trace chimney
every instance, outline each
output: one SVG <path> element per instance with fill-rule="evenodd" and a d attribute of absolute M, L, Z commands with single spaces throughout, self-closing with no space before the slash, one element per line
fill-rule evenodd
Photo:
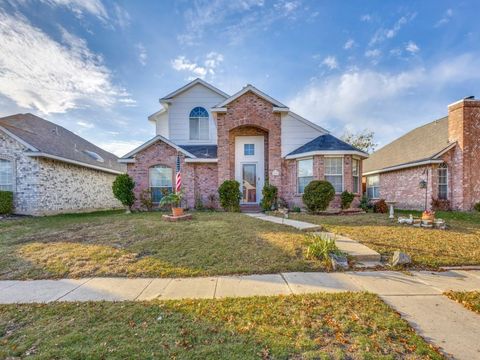
<path fill-rule="evenodd" d="M 468 148 L 475 144 L 471 143 L 477 141 L 479 135 L 478 133 L 480 125 L 480 100 L 476 100 L 474 96 L 468 96 L 448 106 L 448 126 L 449 142 L 453 142 L 457 141 L 462 151 L 466 147 Z"/>

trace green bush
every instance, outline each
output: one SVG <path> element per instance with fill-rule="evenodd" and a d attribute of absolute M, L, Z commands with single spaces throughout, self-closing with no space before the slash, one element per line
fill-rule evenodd
<path fill-rule="evenodd" d="M 480 202 L 476 203 L 474 206 L 474 210 L 477 210 L 475 211 L 480 212 Z"/>
<path fill-rule="evenodd" d="M 340 251 L 337 247 L 334 238 L 331 238 L 324 234 L 307 234 L 307 241 L 306 258 L 311 259 L 328 260 L 330 254 L 340 255 Z"/>
<path fill-rule="evenodd" d="M 296 213 L 300 213 L 301 212 L 301 208 L 297 206 L 294 206 L 292 210 L 292 212 Z"/>
<path fill-rule="evenodd" d="M 316 180 L 312 181 L 305 187 L 303 196 L 302 198 L 305 205 L 310 212 L 317 212 L 326 210 L 329 204 L 333 199 L 335 195 L 335 190 L 333 186 L 327 181 Z"/>
<path fill-rule="evenodd" d="M 135 196 L 133 191 L 135 184 L 132 178 L 127 174 L 121 174 L 116 177 L 113 183 L 112 188 L 114 196 L 125 206 L 130 210 L 135 201 Z"/>
<path fill-rule="evenodd" d="M 225 180 L 220 186 L 218 190 L 219 195 L 219 199 L 221 207 L 226 211 L 231 212 L 240 212 L 240 201 L 241 197 L 240 186 L 239 182 L 235 180 Z"/>
<path fill-rule="evenodd" d="M 388 207 L 384 199 L 380 199 L 374 203 L 374 207 L 373 208 L 375 213 L 387 213 L 388 211 Z"/>
<path fill-rule="evenodd" d="M 368 212 L 369 208 L 370 210 L 371 205 L 370 205 L 368 197 L 364 195 L 361 199 L 360 202 L 359 206 L 363 211 Z"/>
<path fill-rule="evenodd" d="M 261 208 L 265 211 L 269 211 L 275 209 L 277 205 L 277 200 L 278 190 L 275 186 L 268 183 L 266 183 L 263 188 L 262 191 L 262 199 L 260 203 Z"/>
<path fill-rule="evenodd" d="M 0 191 L 0 214 L 4 215 L 8 215 L 12 213 L 13 211 L 13 192 L 9 191 Z"/>
<path fill-rule="evenodd" d="M 341 208 L 344 209 L 348 209 L 353 201 L 355 197 L 356 196 L 352 193 L 347 191 L 343 191 L 341 195 Z"/>
<path fill-rule="evenodd" d="M 148 189 L 143 189 L 140 194 L 140 203 L 141 203 L 143 208 L 144 208 L 148 211 L 152 211 L 154 205 L 150 188 L 146 188 Z"/>

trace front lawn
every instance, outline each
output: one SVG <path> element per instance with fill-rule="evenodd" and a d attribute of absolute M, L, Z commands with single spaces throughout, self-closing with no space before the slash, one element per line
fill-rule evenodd
<path fill-rule="evenodd" d="M 400 250 L 409 254 L 417 265 L 425 267 L 434 268 L 441 266 L 466 265 L 480 265 L 480 213 L 438 212 L 437 217 L 445 219 L 450 227 L 447 231 L 416 228 L 406 225 L 402 225 L 388 219 L 388 214 L 376 214 L 372 213 L 346 216 L 323 216 L 291 213 L 290 218 L 322 225 L 326 230 L 346 236 L 365 244 L 383 255 L 390 257 L 395 250 Z M 396 215 L 408 216 L 411 212 L 414 216 L 419 216 L 419 212 L 411 211 L 400 211 Z"/>
<path fill-rule="evenodd" d="M 173 223 L 163 221 L 160 213 L 137 213 L 128 215 L 120 212 L 99 212 L 99 213 L 67 215 L 6 221 L 0 222 L 0 279 L 33 279 L 71 277 L 110 276 L 170 277 L 260 273 L 274 273 L 282 271 L 314 271 L 323 269 L 322 262 L 304 259 L 304 234 L 292 228 L 251 218 L 242 214 L 205 212 L 194 213 L 193 221 Z"/>
<path fill-rule="evenodd" d="M 453 300 L 458 302 L 467 308 L 471 310 L 480 314 L 480 291 L 462 292 L 450 291 L 445 293 L 449 298 Z"/>
<path fill-rule="evenodd" d="M 123 359 L 133 358 L 218 359 L 391 359 L 442 359 L 440 355 L 412 330 L 404 320 L 373 294 L 361 293 L 345 293 L 279 297 L 232 298 L 219 300 L 198 300 L 108 303 L 104 302 L 76 303 L 54 303 L 46 305 L 0 305 L 0 358 L 16 357 L 38 359 L 68 358 Z"/>

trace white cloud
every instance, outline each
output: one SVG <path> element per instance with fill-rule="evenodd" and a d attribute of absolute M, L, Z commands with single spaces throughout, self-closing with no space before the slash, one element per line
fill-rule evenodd
<path fill-rule="evenodd" d="M 365 52 L 365 56 L 369 58 L 377 58 L 381 55 L 381 51 L 378 49 L 370 49 Z"/>
<path fill-rule="evenodd" d="M 449 8 L 450 9 L 447 9 L 443 16 L 435 25 L 435 27 L 439 27 L 449 23 L 453 15 L 453 10 Z"/>
<path fill-rule="evenodd" d="M 336 69 L 339 67 L 338 63 L 335 57 L 333 56 L 328 56 L 323 60 L 322 64 L 326 66 L 331 70 Z"/>
<path fill-rule="evenodd" d="M 365 14 L 361 16 L 360 19 L 363 22 L 370 22 L 372 20 L 372 16 L 369 14 Z"/>
<path fill-rule="evenodd" d="M 352 39 L 350 39 L 346 41 L 344 45 L 344 49 L 349 50 L 347 49 L 351 49 L 355 44 L 355 41 Z"/>
<path fill-rule="evenodd" d="M 288 13 L 292 13 L 294 11 L 301 5 L 300 1 L 287 1 L 280 5 L 283 10 Z"/>
<path fill-rule="evenodd" d="M 84 12 L 87 12 L 103 20 L 108 19 L 108 15 L 106 10 L 103 4 L 100 0 L 43 0 L 41 1 L 51 6 L 63 6 L 69 8 L 73 12 L 79 17 L 83 16 Z"/>
<path fill-rule="evenodd" d="M 412 13 L 401 17 L 397 20 L 391 28 L 381 28 L 377 30 L 371 39 L 369 45 L 371 46 L 384 41 L 395 37 L 404 25 L 411 21 L 416 17 L 416 13 Z"/>
<path fill-rule="evenodd" d="M 120 157 L 128 153 L 139 146 L 143 144 L 145 142 L 139 141 L 128 141 L 114 140 L 116 141 L 104 142 L 96 143 L 99 147 L 116 155 Z"/>
<path fill-rule="evenodd" d="M 130 24 L 131 19 L 130 14 L 127 12 L 128 11 L 116 3 L 115 2 L 113 7 L 115 18 L 115 23 L 122 28 L 127 28 Z"/>
<path fill-rule="evenodd" d="M 136 46 L 137 53 L 138 59 L 141 65 L 144 66 L 147 64 L 147 59 L 148 57 L 147 52 L 145 47 L 142 43 L 138 43 Z"/>
<path fill-rule="evenodd" d="M 420 49 L 417 44 L 412 41 L 409 41 L 406 46 L 405 49 L 407 51 L 413 54 L 414 54 L 420 51 Z"/>
<path fill-rule="evenodd" d="M 90 129 L 95 127 L 96 126 L 92 123 L 83 121 L 77 121 L 77 125 L 81 126 L 83 128 Z"/>
<path fill-rule="evenodd" d="M 61 28 L 62 43 L 55 41 L 40 29 L 31 25 L 26 18 L 19 15 L 8 15 L 0 11 L 0 93 L 12 100 L 20 107 L 38 110 L 44 114 L 65 112 L 70 109 L 85 107 L 93 104 L 107 108 L 111 106 L 118 100 L 128 95 L 125 90 L 116 86 L 112 82 L 112 75 L 108 68 L 104 65 L 102 57 L 90 51 L 85 40 L 79 38 L 65 30 Z"/>
<path fill-rule="evenodd" d="M 198 77 L 204 79 L 207 75 L 214 76 L 216 68 L 222 63 L 224 58 L 222 54 L 214 52 L 211 52 L 206 55 L 202 65 L 198 64 L 197 61 L 193 61 L 188 59 L 184 56 L 179 56 L 171 61 L 171 65 L 174 70 L 179 71 L 185 71 L 192 75 L 188 78 Z"/>

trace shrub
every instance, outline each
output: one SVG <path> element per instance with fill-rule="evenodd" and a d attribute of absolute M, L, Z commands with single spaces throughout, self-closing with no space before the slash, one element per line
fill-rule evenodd
<path fill-rule="evenodd" d="M 366 212 L 371 208 L 371 203 L 370 205 L 368 197 L 364 195 L 361 199 L 360 202 L 359 207 Z"/>
<path fill-rule="evenodd" d="M 333 239 L 324 234 L 307 234 L 307 241 L 306 258 L 311 259 L 328 260 L 329 256 L 332 254 L 340 255 L 340 252 L 336 245 L 334 237 Z"/>
<path fill-rule="evenodd" d="M 240 212 L 240 201 L 241 197 L 240 186 L 239 182 L 235 180 L 225 180 L 220 186 L 218 190 L 219 195 L 219 199 L 221 207 L 226 211 L 231 212 Z"/>
<path fill-rule="evenodd" d="M 265 184 L 262 190 L 262 199 L 260 203 L 261 208 L 265 211 L 269 211 L 277 207 L 277 200 L 278 190 L 275 186 L 268 183 L 265 183 Z"/>
<path fill-rule="evenodd" d="M 216 204 L 217 198 L 216 194 L 212 193 L 208 195 L 207 200 L 208 200 L 207 205 L 207 209 L 211 210 L 215 210 L 216 208 Z"/>
<path fill-rule="evenodd" d="M 375 213 L 387 213 L 388 211 L 388 207 L 384 199 L 380 199 L 374 203 L 374 207 L 373 208 Z"/>
<path fill-rule="evenodd" d="M 141 206 L 147 210 L 147 211 L 151 211 L 153 209 L 154 205 L 152 198 L 151 190 L 148 187 L 147 189 L 143 189 L 140 194 L 140 203 L 143 205 Z"/>
<path fill-rule="evenodd" d="M 13 192 L 9 191 L 0 191 L 0 214 L 3 215 L 8 215 L 12 213 L 13 211 Z"/>
<path fill-rule="evenodd" d="M 474 210 L 478 212 L 480 212 L 480 202 L 477 202 L 474 206 Z"/>
<path fill-rule="evenodd" d="M 195 210 L 201 211 L 205 209 L 205 206 L 203 204 L 202 198 L 200 194 L 197 193 L 195 197 L 195 202 L 194 206 Z"/>
<path fill-rule="evenodd" d="M 296 213 L 300 213 L 301 212 L 301 208 L 297 206 L 294 206 L 292 210 L 292 212 Z"/>
<path fill-rule="evenodd" d="M 437 199 L 432 197 L 431 205 L 433 210 L 438 211 L 447 211 L 451 210 L 450 203 L 450 201 L 445 199 Z"/>
<path fill-rule="evenodd" d="M 315 212 L 322 211 L 326 210 L 329 204 L 333 199 L 335 195 L 335 190 L 333 186 L 327 181 L 315 180 L 312 181 L 305 187 L 303 196 L 302 198 L 305 205 L 310 212 Z"/>
<path fill-rule="evenodd" d="M 125 206 L 130 210 L 135 201 L 135 196 L 133 191 L 135 184 L 132 178 L 127 174 L 121 174 L 116 177 L 113 183 L 112 188 L 114 196 Z"/>
<path fill-rule="evenodd" d="M 352 193 L 347 191 L 343 191 L 341 195 L 341 208 L 344 209 L 348 209 L 353 201 L 355 197 L 356 196 Z"/>
<path fill-rule="evenodd" d="M 280 209 L 288 209 L 289 207 L 288 203 L 284 198 L 280 197 L 279 199 L 278 197 L 277 203 L 277 207 Z"/>

